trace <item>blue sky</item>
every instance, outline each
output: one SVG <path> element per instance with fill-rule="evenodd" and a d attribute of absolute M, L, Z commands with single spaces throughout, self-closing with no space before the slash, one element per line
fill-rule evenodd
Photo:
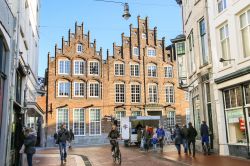
<path fill-rule="evenodd" d="M 121 2 L 125 2 L 129 3 L 131 18 L 127 20 L 122 19 L 123 7 L 121 4 L 113 3 L 101 2 L 93 0 L 41 0 L 40 21 L 40 35 L 39 58 L 39 67 L 38 76 L 44 76 L 44 72 L 47 66 L 47 55 L 49 51 L 53 57 L 54 55 L 54 47 L 56 43 L 61 47 L 61 40 L 62 36 L 68 39 L 68 31 L 70 28 L 73 32 L 76 20 L 80 26 L 82 20 L 84 23 L 85 34 L 90 29 L 91 37 L 91 42 L 96 38 L 98 50 L 101 46 L 103 49 L 104 58 L 106 58 L 106 49 L 110 49 L 112 52 L 112 43 L 116 42 L 119 46 L 121 42 L 121 33 L 124 32 L 126 36 L 129 36 L 129 25 L 132 23 L 134 27 L 137 27 L 137 17 L 139 14 L 141 18 L 149 17 L 149 27 L 153 29 L 156 25 L 158 29 L 158 38 L 166 37 L 166 43 L 169 44 L 171 39 L 182 33 L 181 16 L 181 10 L 174 0 L 118 0 Z"/>

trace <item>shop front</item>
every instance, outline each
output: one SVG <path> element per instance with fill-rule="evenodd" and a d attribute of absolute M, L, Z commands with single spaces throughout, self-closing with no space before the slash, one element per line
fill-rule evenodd
<path fill-rule="evenodd" d="M 228 142 L 229 155 L 245 157 L 249 157 L 250 153 L 249 144 L 250 137 L 249 133 L 250 123 L 250 84 L 249 82 L 243 84 L 237 85 L 233 87 L 224 89 L 222 90 L 223 94 L 224 102 L 224 107 L 225 123 L 227 132 L 227 144 Z"/>

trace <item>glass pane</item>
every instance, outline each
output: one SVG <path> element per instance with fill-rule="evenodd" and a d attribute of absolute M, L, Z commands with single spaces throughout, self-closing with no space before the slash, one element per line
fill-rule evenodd
<path fill-rule="evenodd" d="M 230 101 L 230 97 L 229 90 L 228 90 L 224 92 L 225 102 L 225 104 L 226 108 L 230 108 L 231 106 Z"/>
<path fill-rule="evenodd" d="M 242 106 L 243 105 L 242 101 L 243 103 L 242 98 L 242 91 L 241 87 L 237 87 L 239 88 L 236 88 L 236 92 L 237 102 L 237 106 Z"/>
<path fill-rule="evenodd" d="M 236 107 L 236 96 L 235 89 L 231 89 L 230 92 L 231 103 L 231 107 Z"/>
<path fill-rule="evenodd" d="M 220 30 L 220 38 L 222 41 L 225 37 L 225 32 L 224 34 L 225 27 L 222 27 Z"/>
<path fill-rule="evenodd" d="M 241 15 L 240 18 L 240 24 L 241 28 L 245 27 L 247 23 L 246 22 L 246 14 L 245 13 Z"/>
<path fill-rule="evenodd" d="M 247 85 L 244 87 L 245 91 L 245 100 L 246 104 L 250 104 L 250 85 Z"/>

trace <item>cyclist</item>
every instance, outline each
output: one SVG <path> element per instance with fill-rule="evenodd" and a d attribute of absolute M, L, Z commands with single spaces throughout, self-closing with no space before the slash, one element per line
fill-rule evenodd
<path fill-rule="evenodd" d="M 201 128 L 200 126 L 200 131 L 202 139 L 202 145 L 204 152 L 205 155 L 207 152 L 208 156 L 210 154 L 209 139 L 209 132 L 208 125 L 207 127 L 206 121 L 202 121 Z"/>
<path fill-rule="evenodd" d="M 117 131 L 117 126 L 113 124 L 112 127 L 111 131 L 109 132 L 108 136 L 111 140 L 110 141 L 111 147 L 112 145 L 111 150 L 113 156 L 114 154 L 114 150 L 117 142 L 116 141 L 118 137 L 119 139 L 120 135 L 120 134 L 118 130 Z"/>

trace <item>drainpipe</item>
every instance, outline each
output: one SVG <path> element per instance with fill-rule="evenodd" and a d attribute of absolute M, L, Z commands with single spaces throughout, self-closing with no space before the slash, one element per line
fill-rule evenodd
<path fill-rule="evenodd" d="M 13 25 L 14 29 L 14 34 L 16 34 L 16 40 L 14 44 L 15 44 L 15 50 L 13 54 L 13 60 L 11 57 L 11 66 L 10 91 L 10 95 L 9 116 L 8 132 L 8 136 L 6 147 L 6 152 L 5 165 L 9 165 L 10 157 L 11 139 L 12 123 L 11 125 L 12 119 L 12 114 L 14 110 L 13 109 L 15 94 L 15 84 L 16 70 L 18 66 L 19 58 L 19 48 L 20 42 L 19 42 L 20 24 L 20 17 L 22 0 L 18 0 L 20 1 L 17 1 L 18 5 L 17 16 L 15 19 L 15 28 Z"/>
<path fill-rule="evenodd" d="M 146 71 L 145 67 L 146 69 L 145 58 L 145 48 L 143 48 L 143 56 L 142 54 L 143 58 L 143 72 L 144 86 L 144 116 L 146 116 L 146 101 L 147 103 L 146 96 Z"/>

